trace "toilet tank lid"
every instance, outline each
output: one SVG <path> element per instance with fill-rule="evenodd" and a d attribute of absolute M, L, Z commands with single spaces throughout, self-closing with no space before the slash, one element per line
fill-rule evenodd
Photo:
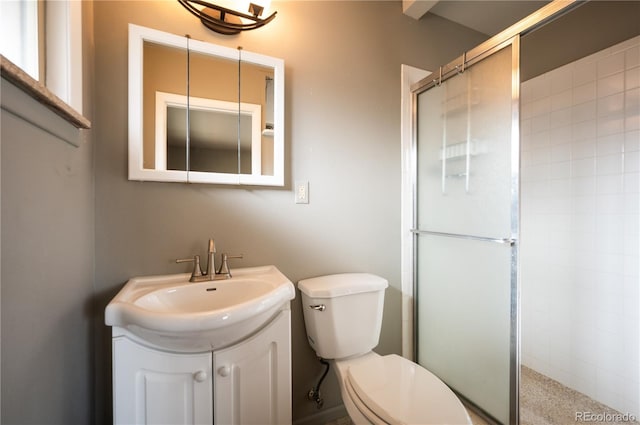
<path fill-rule="evenodd" d="M 299 281 L 298 288 L 306 295 L 312 298 L 330 298 L 361 293 L 383 290 L 388 286 L 388 281 L 380 276 L 367 273 L 343 273 L 306 279 Z"/>

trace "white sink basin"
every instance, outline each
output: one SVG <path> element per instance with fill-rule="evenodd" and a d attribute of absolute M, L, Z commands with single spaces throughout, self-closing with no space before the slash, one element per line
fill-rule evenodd
<path fill-rule="evenodd" d="M 118 332 L 117 328 L 122 328 L 147 343 L 161 348 L 192 352 L 217 349 L 230 345 L 245 338 L 266 324 L 280 310 L 289 308 L 289 301 L 295 297 L 294 285 L 274 266 L 233 269 L 233 277 L 229 279 L 194 283 L 189 282 L 190 274 L 138 277 L 130 279 L 105 309 L 105 324 L 115 327 L 114 333 Z"/>

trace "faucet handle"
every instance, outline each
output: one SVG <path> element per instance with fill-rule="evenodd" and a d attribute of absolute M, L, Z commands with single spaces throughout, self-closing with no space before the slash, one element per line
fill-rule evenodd
<path fill-rule="evenodd" d="M 195 254 L 193 258 L 183 259 L 177 259 L 175 263 L 193 262 L 194 266 L 190 280 L 191 281 L 196 280 L 194 279 L 203 275 L 202 270 L 200 264 L 200 256 Z"/>
<path fill-rule="evenodd" d="M 220 275 L 224 275 L 228 278 L 232 277 L 228 264 L 228 259 L 241 259 L 243 258 L 243 254 L 236 255 L 232 255 L 224 253 L 222 255 L 222 260 L 219 268 L 216 274 Z"/>

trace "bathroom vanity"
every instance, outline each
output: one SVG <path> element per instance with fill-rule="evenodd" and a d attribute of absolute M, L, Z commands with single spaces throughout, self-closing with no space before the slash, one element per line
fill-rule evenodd
<path fill-rule="evenodd" d="M 114 328 L 113 339 L 114 424 L 182 423 L 187 424 L 230 424 L 251 423 L 282 424 L 291 423 L 290 359 L 290 310 L 279 312 L 273 321 L 255 335 L 232 346 L 219 350 L 191 353 L 178 353 L 149 347 L 135 340 L 130 333 L 121 328 Z"/>
<path fill-rule="evenodd" d="M 188 274 L 135 278 L 131 279 L 108 305 L 105 314 L 105 322 L 112 327 L 113 383 L 114 424 L 144 424 L 165 423 L 188 424 L 242 424 L 246 423 L 279 424 L 291 423 L 291 396 L 290 301 L 295 295 L 293 284 L 273 266 L 235 269 L 233 278 L 217 281 L 191 283 Z"/>

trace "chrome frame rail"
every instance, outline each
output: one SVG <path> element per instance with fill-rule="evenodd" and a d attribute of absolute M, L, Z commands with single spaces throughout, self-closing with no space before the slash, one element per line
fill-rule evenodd
<path fill-rule="evenodd" d="M 484 242 L 491 242 L 501 244 L 507 244 L 513 246 L 518 240 L 514 238 L 495 238 L 462 234 L 451 233 L 422 230 L 414 229 L 409 230 L 415 235 L 427 235 L 443 237 L 463 239 L 479 241 Z"/>

